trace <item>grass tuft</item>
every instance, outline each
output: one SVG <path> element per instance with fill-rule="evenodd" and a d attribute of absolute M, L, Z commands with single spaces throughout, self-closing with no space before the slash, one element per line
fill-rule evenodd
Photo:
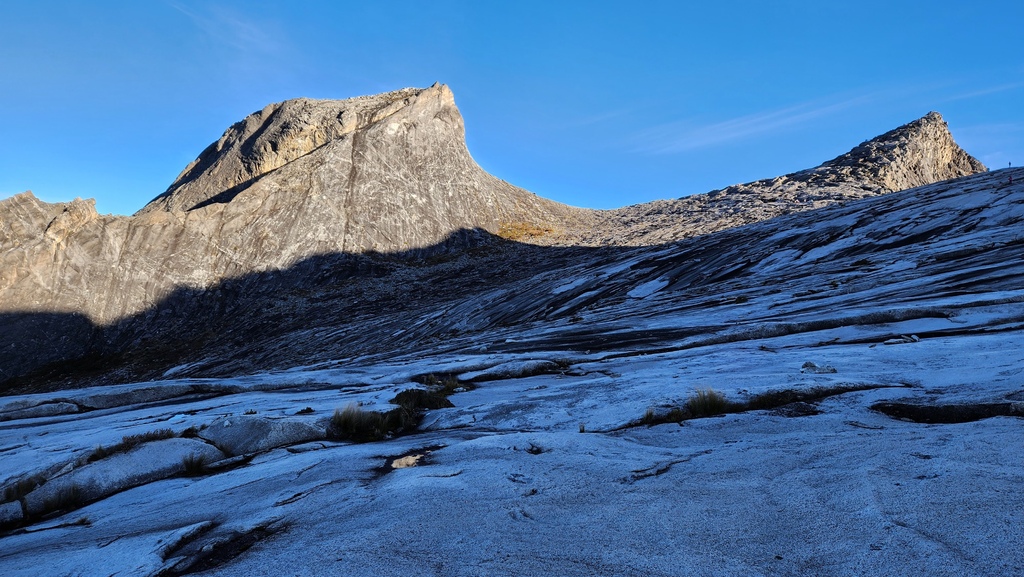
<path fill-rule="evenodd" d="M 641 419 L 640 423 L 649 426 L 657 425 L 660 421 L 654 408 L 652 407 L 646 410 L 644 415 Z"/>
<path fill-rule="evenodd" d="M 198 437 L 201 429 L 194 426 L 190 426 L 181 432 L 180 436 L 183 438 L 194 438 Z"/>
<path fill-rule="evenodd" d="M 327 437 L 331 439 L 361 442 L 379 441 L 391 435 L 401 433 L 418 425 L 419 421 L 419 412 L 404 406 L 400 406 L 385 413 L 362 410 L 357 403 L 351 403 L 342 410 L 336 410 L 329 422 L 327 428 Z"/>
<path fill-rule="evenodd" d="M 692 417 L 703 417 L 723 414 L 729 410 L 730 404 L 722 394 L 710 388 L 696 390 L 693 396 L 689 398 L 686 404 L 686 408 Z"/>
<path fill-rule="evenodd" d="M 37 487 L 45 483 L 45 478 L 40 475 L 36 475 L 20 479 L 13 484 L 4 489 L 4 502 L 17 501 L 23 498 L 29 493 Z"/>
<path fill-rule="evenodd" d="M 206 473 L 206 459 L 204 455 L 192 454 L 184 457 L 182 462 L 185 475 L 191 477 L 200 476 Z"/>
<path fill-rule="evenodd" d="M 172 438 L 178 436 L 170 429 L 159 429 L 150 432 L 122 437 L 121 442 L 109 447 L 99 446 L 86 458 L 87 462 L 93 462 L 117 453 L 127 452 L 140 445 L 147 442 Z"/>
<path fill-rule="evenodd" d="M 83 504 L 84 497 L 81 488 L 76 483 L 71 485 L 61 490 L 54 496 L 44 501 L 42 507 L 45 513 L 73 510 L 77 508 Z"/>
<path fill-rule="evenodd" d="M 673 407 L 667 414 L 665 418 L 668 422 L 680 423 L 687 418 L 687 414 L 685 410 L 677 407 Z"/>

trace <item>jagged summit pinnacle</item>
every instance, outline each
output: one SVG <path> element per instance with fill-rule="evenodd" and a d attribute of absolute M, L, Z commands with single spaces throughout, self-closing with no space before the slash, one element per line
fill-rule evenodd
<path fill-rule="evenodd" d="M 850 172 L 846 176 L 876 183 L 881 190 L 891 192 L 985 171 L 986 167 L 956 144 L 943 117 L 937 112 L 933 111 L 920 118 L 860 144 L 849 152 L 823 164 L 816 170 L 820 172 L 831 169 L 841 172 Z"/>
<path fill-rule="evenodd" d="M 577 209 L 546 200 L 492 176 L 475 163 L 466 147 L 463 121 L 448 87 L 437 84 L 425 89 L 412 88 L 344 100 L 295 99 L 272 104 L 233 125 L 182 172 L 169 189 L 132 218 L 98 215 L 91 201 L 49 204 L 27 193 L 0 202 L 0 312 L 16 318 L 0 335 L 0 380 L 82 356 L 100 347 L 116 354 L 170 311 L 184 319 L 203 310 L 198 302 L 221 303 L 221 296 L 199 298 L 228 284 L 269 278 L 266 290 L 288 287 L 274 283 L 343 271 L 371 251 L 423 255 L 483 237 L 478 229 L 507 233 L 537 244 L 586 245 L 648 245 L 678 240 L 846 200 L 871 196 L 984 170 L 983 166 L 956 146 L 939 114 L 932 114 L 862 144 L 851 151 L 814 169 L 672 201 L 662 201 L 611 211 Z"/>
<path fill-rule="evenodd" d="M 271 104 L 229 127 L 220 138 L 205 149 L 198 158 L 187 166 L 165 192 L 141 209 L 140 214 L 157 210 L 191 210 L 212 203 L 229 201 L 234 194 L 264 175 L 293 161 L 332 141 L 343 138 L 391 115 L 422 97 L 439 105 L 454 105 L 454 98 L 446 85 L 436 83 L 428 89 L 406 88 L 380 94 L 340 100 L 324 100 L 297 98 Z"/>
<path fill-rule="evenodd" d="M 607 244 L 611 242 L 634 245 L 659 244 L 764 220 L 785 214 L 822 207 L 828 204 L 898 191 L 985 171 L 986 167 L 956 144 L 942 116 L 935 111 L 863 143 L 846 153 L 811 169 L 673 200 L 656 201 L 609 211 L 600 225 L 584 233 L 580 242 L 588 244 Z"/>

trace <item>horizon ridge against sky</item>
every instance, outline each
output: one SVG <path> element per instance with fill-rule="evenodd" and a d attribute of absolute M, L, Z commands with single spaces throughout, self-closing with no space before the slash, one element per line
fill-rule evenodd
<path fill-rule="evenodd" d="M 465 118 L 468 148 L 485 171 L 559 203 L 607 209 L 663 198 L 675 198 L 813 167 L 865 141 L 934 110 L 942 113 L 959 145 L 993 169 L 1024 163 L 1024 57 L 1015 43 L 1024 5 L 1007 1 L 985 2 L 968 10 L 952 2 L 866 1 L 851 7 L 804 1 L 762 3 L 727 1 L 704 5 L 651 1 L 627 11 L 613 2 L 522 2 L 502 8 L 465 1 L 441 1 L 427 6 L 402 0 L 385 6 L 353 2 L 310 2 L 292 6 L 271 2 L 170 0 L 152 3 L 47 1 L 3 7 L 0 22 L 0 71 L 6 83 L 0 94 L 0 119 L 6 135 L 0 148 L 0 199 L 28 190 L 50 202 L 96 197 L 99 212 L 130 214 L 164 191 L 181 170 L 233 123 L 270 103 L 298 97 L 340 99 L 441 82 L 449 85 Z"/>

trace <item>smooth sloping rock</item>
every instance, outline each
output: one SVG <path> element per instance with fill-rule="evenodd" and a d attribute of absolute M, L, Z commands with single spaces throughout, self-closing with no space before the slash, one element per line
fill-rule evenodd
<path fill-rule="evenodd" d="M 12 502 L 0 503 L 0 527 L 2 527 L 18 523 L 23 519 L 23 511 L 20 502 L 16 501 L 10 501 Z"/>
<path fill-rule="evenodd" d="M 487 238 L 483 231 L 506 232 L 535 244 L 590 245 L 647 245 L 673 241 L 822 206 L 979 171 L 985 168 L 955 145 L 940 115 L 934 113 L 865 143 L 818 168 L 674 201 L 661 201 L 607 212 L 577 209 L 546 200 L 487 174 L 474 162 L 465 145 L 463 120 L 446 85 L 339 101 L 293 100 L 271 105 L 235 124 L 183 171 L 168 189 L 132 218 L 97 214 L 91 200 L 46 204 L 28 192 L 0 202 L 0 327 L 0 383 L 32 373 L 39 388 L 59 386 L 48 370 L 60 375 L 88 372 L 91 362 L 122 363 L 123 379 L 152 378 L 179 364 L 180 348 L 205 336 L 195 318 L 239 316 L 238 297 L 251 290 L 250 281 L 266 292 L 286 292 L 304 284 L 298 277 L 338 276 L 389 266 L 357 255 L 376 250 L 418 256 Z M 252 370 L 249 361 L 241 357 L 222 369 L 232 372 Z M 132 350 L 136 366 L 125 366 L 120 357 Z M 445 283 L 431 283 L 436 296 L 443 297 Z"/>
<path fill-rule="evenodd" d="M 553 372 L 559 369 L 558 363 L 548 360 L 523 360 L 503 363 L 483 370 L 465 373 L 459 376 L 463 380 L 477 382 L 502 379 L 519 378 Z"/>
<path fill-rule="evenodd" d="M 200 457 L 208 463 L 224 457 L 223 453 L 207 443 L 193 439 L 181 438 L 172 438 L 143 444 L 125 453 L 115 454 L 72 470 L 49 480 L 26 496 L 26 503 L 30 515 L 40 515 L 55 510 L 56 505 L 64 500 L 80 504 L 94 501 L 134 487 L 182 473 L 184 469 L 184 460 L 189 457 Z"/>
<path fill-rule="evenodd" d="M 214 444 L 230 455 L 240 455 L 265 451 L 275 448 L 325 438 L 325 430 L 304 422 L 269 418 L 251 415 L 225 417 L 215 421 L 200 432 L 200 436 Z"/>
<path fill-rule="evenodd" d="M 6 411 L 0 411 L 0 421 L 53 416 L 58 415 L 71 414 L 79 412 L 79 407 L 73 403 L 59 401 L 55 402 L 47 402 L 21 409 Z"/>

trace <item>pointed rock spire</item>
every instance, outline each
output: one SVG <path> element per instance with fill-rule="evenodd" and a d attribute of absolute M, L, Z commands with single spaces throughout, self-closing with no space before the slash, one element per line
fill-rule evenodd
<path fill-rule="evenodd" d="M 849 178 L 877 184 L 882 191 L 892 192 L 986 171 L 986 167 L 956 144 L 945 121 L 939 113 L 932 111 L 921 118 L 860 144 L 849 152 L 821 165 L 818 170 L 831 170 Z"/>

